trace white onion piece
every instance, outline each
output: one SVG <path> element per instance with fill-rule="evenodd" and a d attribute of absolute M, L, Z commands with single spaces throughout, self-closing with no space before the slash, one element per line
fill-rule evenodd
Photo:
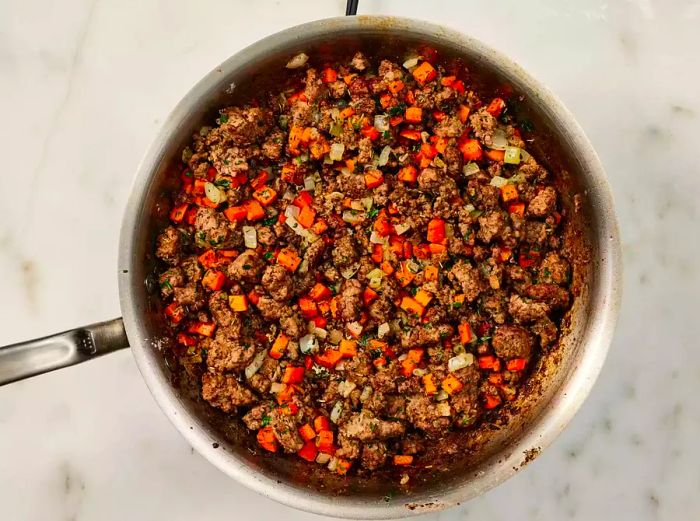
<path fill-rule="evenodd" d="M 465 367 L 472 365 L 474 361 L 474 356 L 470 353 L 463 353 L 449 359 L 448 364 L 448 368 L 449 372 L 454 372 Z"/>
<path fill-rule="evenodd" d="M 336 471 L 338 464 L 338 460 L 336 457 L 332 457 L 329 462 L 327 469 L 331 471 L 331 472 Z"/>
<path fill-rule="evenodd" d="M 528 153 L 525 149 L 521 148 L 520 151 L 521 157 L 521 161 L 524 162 L 529 162 L 532 158 L 531 154 Z"/>
<path fill-rule="evenodd" d="M 251 226 L 242 226 L 245 247 L 254 249 L 257 248 L 258 243 L 257 240 L 257 232 L 255 228 Z"/>
<path fill-rule="evenodd" d="M 347 328 L 353 337 L 358 338 L 361 334 L 363 330 L 363 327 L 359 322 L 355 321 L 347 324 Z"/>
<path fill-rule="evenodd" d="M 218 204 L 223 201 L 224 195 L 217 186 L 210 182 L 206 182 L 205 185 L 205 194 L 208 199 L 214 203 Z"/>
<path fill-rule="evenodd" d="M 449 397 L 448 393 L 446 391 L 442 390 L 440 390 L 435 396 L 435 400 L 439 402 L 439 401 L 443 401 L 448 399 Z"/>
<path fill-rule="evenodd" d="M 436 405 L 436 411 L 440 416 L 445 417 L 449 417 L 451 414 L 450 406 L 448 402 L 446 401 L 442 401 Z"/>
<path fill-rule="evenodd" d="M 466 206 L 465 204 L 465 209 L 467 212 L 471 212 L 475 210 L 475 208 L 473 204 L 467 204 Z"/>
<path fill-rule="evenodd" d="M 290 69 L 294 69 L 299 68 L 306 64 L 309 58 L 303 51 L 295 56 L 286 64 L 286 68 Z"/>
<path fill-rule="evenodd" d="M 368 272 L 366 276 L 369 278 L 380 278 L 380 279 L 385 276 L 385 274 L 381 269 L 377 268 L 375 268 Z"/>
<path fill-rule="evenodd" d="M 473 175 L 479 172 L 480 170 L 479 166 L 475 163 L 474 162 L 470 162 L 463 166 L 463 174 L 468 177 L 469 176 Z"/>
<path fill-rule="evenodd" d="M 505 133 L 502 129 L 499 128 L 493 131 L 492 138 L 492 143 L 489 148 L 499 150 L 504 150 L 508 144 L 507 137 Z"/>
<path fill-rule="evenodd" d="M 344 371 L 345 369 L 345 360 L 342 360 L 335 365 L 335 370 L 338 371 Z"/>
<path fill-rule="evenodd" d="M 450 223 L 446 223 L 446 227 L 445 225 L 446 230 L 445 234 L 447 238 L 451 239 L 454 238 L 454 226 Z"/>
<path fill-rule="evenodd" d="M 304 178 L 304 188 L 309 191 L 313 191 L 315 188 L 315 179 L 313 175 Z"/>
<path fill-rule="evenodd" d="M 355 383 L 347 380 L 345 380 L 338 385 L 338 392 L 346 399 L 350 394 L 357 386 Z"/>
<path fill-rule="evenodd" d="M 343 338 L 343 334 L 341 330 L 336 329 L 332 329 L 329 333 L 328 341 L 332 344 L 336 345 L 340 343 L 340 342 Z"/>
<path fill-rule="evenodd" d="M 491 180 L 489 184 L 492 186 L 499 188 L 507 184 L 507 179 L 504 178 L 500 176 L 494 176 Z"/>
<path fill-rule="evenodd" d="M 282 197 L 285 200 L 291 201 L 292 200 L 295 198 L 295 195 L 290 188 L 287 188 L 285 192 Z"/>
<path fill-rule="evenodd" d="M 369 239 L 372 244 L 383 244 L 384 240 L 377 232 L 373 230 L 370 235 L 370 239 Z"/>
<path fill-rule="evenodd" d="M 351 200 L 350 204 L 350 208 L 357 211 L 364 211 L 365 209 L 362 200 Z"/>
<path fill-rule="evenodd" d="M 328 463 L 331 459 L 331 455 L 326 453 L 319 452 L 317 455 L 315 462 L 319 464 L 324 464 Z"/>
<path fill-rule="evenodd" d="M 382 283 L 382 279 L 380 278 L 370 278 L 368 284 L 368 285 L 371 289 L 376 291 L 377 290 L 381 288 Z"/>
<path fill-rule="evenodd" d="M 407 59 L 407 60 L 403 62 L 403 67 L 409 70 L 417 66 L 420 57 L 412 57 Z"/>
<path fill-rule="evenodd" d="M 270 387 L 270 393 L 274 394 L 278 394 L 280 392 L 285 388 L 285 384 L 278 382 L 273 382 Z"/>
<path fill-rule="evenodd" d="M 307 354 L 318 351 L 319 347 L 318 341 L 315 336 L 311 334 L 307 334 L 300 339 L 299 343 L 300 349 L 302 353 Z"/>
<path fill-rule="evenodd" d="M 384 166 L 388 163 L 389 157 L 392 151 L 392 150 L 389 146 L 385 146 L 382 150 L 379 156 L 378 161 L 378 166 Z"/>
<path fill-rule="evenodd" d="M 430 134 L 426 131 L 422 131 L 421 134 L 421 139 L 423 143 L 426 143 L 428 140 L 430 136 Z"/>
<path fill-rule="evenodd" d="M 373 390 L 371 386 L 365 386 L 360 396 L 360 402 L 364 403 L 365 402 L 370 398 L 373 392 Z"/>
<path fill-rule="evenodd" d="M 359 269 L 360 265 L 359 263 L 356 263 L 342 270 L 341 271 L 341 275 L 346 279 L 348 279 L 352 278 Z"/>
<path fill-rule="evenodd" d="M 376 115 L 374 118 L 374 126 L 377 131 L 382 132 L 386 131 L 390 129 L 389 117 L 386 115 Z"/>
<path fill-rule="evenodd" d="M 330 419 L 333 423 L 337 423 L 342 413 L 343 409 L 343 402 L 339 401 L 337 401 L 334 406 L 330 414 Z"/>
<path fill-rule="evenodd" d="M 249 379 L 259 371 L 264 362 L 267 355 L 267 351 L 265 350 L 258 353 L 251 362 L 244 370 L 246 379 Z"/>
<path fill-rule="evenodd" d="M 394 228 L 397 235 L 401 235 L 405 233 L 406 231 L 410 230 L 410 226 L 405 223 L 401 223 L 396 225 L 395 226 Z"/>
<path fill-rule="evenodd" d="M 338 161 L 342 160 L 343 154 L 345 149 L 345 145 L 341 143 L 333 143 L 330 147 L 329 158 L 334 161 Z"/>
<path fill-rule="evenodd" d="M 352 225 L 358 224 L 363 221 L 365 217 L 363 213 L 358 213 L 358 211 L 347 210 L 342 213 L 342 219 L 346 222 Z"/>
<path fill-rule="evenodd" d="M 505 149 L 504 160 L 503 158 L 504 163 L 511 164 L 519 164 L 521 160 L 520 148 L 511 146 L 507 146 Z"/>
<path fill-rule="evenodd" d="M 367 197 L 360 199 L 360 201 L 363 209 L 368 212 L 372 209 L 373 203 L 374 202 L 372 197 Z"/>
<path fill-rule="evenodd" d="M 307 273 L 309 268 L 309 264 L 307 259 L 303 259 L 299 267 L 298 272 L 301 273 Z"/>
<path fill-rule="evenodd" d="M 388 323 L 384 322 L 378 326 L 378 332 L 377 334 L 379 338 L 382 338 L 387 335 L 390 331 L 390 327 Z"/>
<path fill-rule="evenodd" d="M 288 205 L 284 212 L 285 217 L 290 218 L 297 218 L 300 213 L 300 209 L 295 205 Z"/>
<path fill-rule="evenodd" d="M 421 377 L 425 375 L 426 374 L 426 370 L 425 369 L 417 368 L 415 369 L 414 369 L 412 373 L 414 376 Z"/>

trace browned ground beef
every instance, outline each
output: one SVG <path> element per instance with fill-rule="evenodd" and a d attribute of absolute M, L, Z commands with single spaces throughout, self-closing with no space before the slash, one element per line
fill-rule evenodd
<path fill-rule="evenodd" d="M 350 466 L 367 473 L 389 465 L 416 465 L 430 447 L 455 452 L 449 436 L 490 421 L 489 409 L 499 409 L 515 397 L 540 353 L 557 342 L 562 317 L 571 304 L 572 258 L 561 244 L 566 216 L 551 175 L 528 153 L 507 162 L 496 145 L 527 146 L 502 100 L 482 100 L 462 81 L 423 62 L 412 72 L 388 60 L 376 64 L 358 52 L 348 63 L 290 72 L 292 88 L 265 96 L 250 105 L 223 108 L 214 126 L 203 127 L 183 153 L 182 188 L 174 197 L 170 224 L 159 234 L 154 249 L 163 266 L 159 274 L 160 293 L 183 366 L 201 382 L 201 398 L 245 424 L 266 451 L 293 453 L 344 474 Z"/>

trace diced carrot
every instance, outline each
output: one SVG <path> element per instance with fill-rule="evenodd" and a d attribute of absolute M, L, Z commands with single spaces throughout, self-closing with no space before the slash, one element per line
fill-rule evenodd
<path fill-rule="evenodd" d="M 304 374 L 305 370 L 304 367 L 287 366 L 284 371 L 282 379 L 282 383 L 287 384 L 294 384 L 301 383 L 304 378 Z"/>
<path fill-rule="evenodd" d="M 502 373 L 493 373 L 488 376 L 488 382 L 495 385 L 499 386 L 503 384 L 503 377 Z"/>
<path fill-rule="evenodd" d="M 324 416 L 317 416 L 314 420 L 314 428 L 317 433 L 324 431 L 328 431 L 332 428 L 328 417 Z"/>
<path fill-rule="evenodd" d="M 338 317 L 338 297 L 336 296 L 330 300 L 330 306 L 329 304 L 331 314 L 334 319 Z"/>
<path fill-rule="evenodd" d="M 330 312 L 330 301 L 326 300 L 327 301 L 322 301 L 317 303 L 319 310 L 322 315 L 327 316 Z"/>
<path fill-rule="evenodd" d="M 408 90 L 406 94 L 406 100 L 409 105 L 414 105 L 415 103 L 415 96 L 413 91 L 412 90 Z"/>
<path fill-rule="evenodd" d="M 410 314 L 413 314 L 419 317 L 423 315 L 424 311 L 424 307 L 417 301 L 413 298 L 408 296 L 404 296 L 401 300 L 400 307 L 402 309 Z"/>
<path fill-rule="evenodd" d="M 321 283 L 316 283 L 310 291 L 309 295 L 313 300 L 317 302 L 323 300 L 331 298 L 332 294 L 331 290 L 328 287 Z"/>
<path fill-rule="evenodd" d="M 178 332 L 177 339 L 178 343 L 189 347 L 197 345 L 197 339 L 192 336 L 188 335 L 184 333 L 180 332 L 179 334 Z"/>
<path fill-rule="evenodd" d="M 428 246 L 430 253 L 434 255 L 445 253 L 447 251 L 447 247 L 445 245 L 436 243 L 429 243 Z"/>
<path fill-rule="evenodd" d="M 189 206 L 187 203 L 183 203 L 174 207 L 171 211 L 169 216 L 172 221 L 176 223 L 181 223 L 185 216 Z"/>
<path fill-rule="evenodd" d="M 413 252 L 417 259 L 428 259 L 430 256 L 430 249 L 428 244 L 418 244 L 413 247 Z"/>
<path fill-rule="evenodd" d="M 419 289 L 414 297 L 417 302 L 424 307 L 427 307 L 430 302 L 433 298 L 433 295 L 429 292 L 422 289 Z"/>
<path fill-rule="evenodd" d="M 420 123 L 422 120 L 422 109 L 419 107 L 407 107 L 405 114 L 405 121 L 412 123 Z"/>
<path fill-rule="evenodd" d="M 521 250 L 519 254 L 518 261 L 519 266 L 525 269 L 533 266 L 537 264 L 539 257 L 539 253 L 533 250 Z"/>
<path fill-rule="evenodd" d="M 316 139 L 310 143 L 309 150 L 312 158 L 317 159 L 321 159 L 326 154 L 330 151 L 330 146 L 328 142 L 324 137 L 321 136 L 317 139 Z"/>
<path fill-rule="evenodd" d="M 314 462 L 318 454 L 318 449 L 313 441 L 307 441 L 301 449 L 296 454 L 305 460 L 310 462 Z"/>
<path fill-rule="evenodd" d="M 202 285 L 206 288 L 212 291 L 217 291 L 221 289 L 226 281 L 226 277 L 221 271 L 210 269 L 204 275 L 202 279 Z"/>
<path fill-rule="evenodd" d="M 312 226 L 315 218 L 316 212 L 311 206 L 304 206 L 301 210 L 297 218 L 297 220 L 301 226 L 308 229 Z"/>
<path fill-rule="evenodd" d="M 459 144 L 459 148 L 465 160 L 479 160 L 482 156 L 482 149 L 480 144 L 478 140 L 474 139 L 466 139 Z"/>
<path fill-rule="evenodd" d="M 427 159 L 432 160 L 439 153 L 436 147 L 428 143 L 422 143 L 420 150 L 420 154 Z"/>
<path fill-rule="evenodd" d="M 323 83 L 331 83 L 337 81 L 337 73 L 334 69 L 330 68 L 325 68 L 321 73 L 321 79 Z"/>
<path fill-rule="evenodd" d="M 285 384 L 283 388 L 277 395 L 277 400 L 279 404 L 283 404 L 288 403 L 292 400 L 295 393 L 295 385 L 291 384 Z"/>
<path fill-rule="evenodd" d="M 212 322 L 195 322 L 188 327 L 187 331 L 190 333 L 195 333 L 204 336 L 209 337 L 213 336 L 214 332 L 216 329 L 216 323 Z"/>
<path fill-rule="evenodd" d="M 382 210 L 377 216 L 375 220 L 373 225 L 374 229 L 380 236 L 384 237 L 389 235 L 392 231 L 393 227 L 389 219 L 384 210 Z"/>
<path fill-rule="evenodd" d="M 371 258 L 375 263 L 381 263 L 383 260 L 383 248 L 382 244 L 374 244 L 373 246 Z"/>
<path fill-rule="evenodd" d="M 312 321 L 317 328 L 325 329 L 327 325 L 327 319 L 321 316 L 317 316 L 312 319 Z"/>
<path fill-rule="evenodd" d="M 339 346 L 339 351 L 344 358 L 351 358 L 357 355 L 358 352 L 357 347 L 357 341 L 348 339 L 341 339 Z"/>
<path fill-rule="evenodd" d="M 391 265 L 389 261 L 383 261 L 380 266 L 382 270 L 385 274 L 390 275 L 395 271 L 393 266 Z"/>
<path fill-rule="evenodd" d="M 382 108 L 388 108 L 391 104 L 393 100 L 393 97 L 388 93 L 384 93 L 380 95 L 380 104 Z"/>
<path fill-rule="evenodd" d="M 269 351 L 269 355 L 271 358 L 278 359 L 282 357 L 285 352 L 290 339 L 285 334 L 280 332 Z"/>
<path fill-rule="evenodd" d="M 263 170 L 250 182 L 252 188 L 256 190 L 264 186 L 265 183 L 270 177 L 267 171 Z"/>
<path fill-rule="evenodd" d="M 485 403 L 484 407 L 487 409 L 492 409 L 500 405 L 501 401 L 500 397 L 498 395 L 486 394 L 484 398 L 485 398 Z"/>
<path fill-rule="evenodd" d="M 518 193 L 517 189 L 514 184 L 506 184 L 500 187 L 501 195 L 502 199 L 505 204 L 518 199 Z"/>
<path fill-rule="evenodd" d="M 503 99 L 499 98 L 494 98 L 485 110 L 494 117 L 498 118 L 501 114 L 506 105 Z"/>
<path fill-rule="evenodd" d="M 330 453 L 334 452 L 333 442 L 334 440 L 334 435 L 333 431 L 329 430 L 323 430 L 318 433 L 317 440 L 317 444 L 319 451 L 326 453 Z"/>
<path fill-rule="evenodd" d="M 328 229 L 328 225 L 325 220 L 321 219 L 315 221 L 311 228 L 311 230 L 314 234 L 319 235 L 323 233 Z"/>
<path fill-rule="evenodd" d="M 186 214 L 185 218 L 185 222 L 190 225 L 194 225 L 195 221 L 196 221 L 196 217 L 198 210 L 197 206 L 192 206 L 194 207 L 189 208 Z"/>
<path fill-rule="evenodd" d="M 513 203 L 509 205 L 508 206 L 508 213 L 512 215 L 517 215 L 523 217 L 525 213 L 525 203 L 521 202 L 517 202 L 519 203 Z"/>
<path fill-rule="evenodd" d="M 316 363 L 328 369 L 333 369 L 338 362 L 343 358 L 343 354 L 339 350 L 327 349 L 325 352 L 319 355 L 315 355 L 314 358 Z"/>
<path fill-rule="evenodd" d="M 420 131 L 416 130 L 406 129 L 402 129 L 399 134 L 403 137 L 410 140 L 417 141 L 421 141 L 421 135 Z"/>
<path fill-rule="evenodd" d="M 218 265 L 218 258 L 216 253 L 213 249 L 209 249 L 199 256 L 198 259 L 199 263 L 204 267 L 208 269 L 214 267 Z"/>
<path fill-rule="evenodd" d="M 409 259 L 412 257 L 412 243 L 409 241 L 405 241 L 403 244 L 403 254 L 404 258 Z"/>
<path fill-rule="evenodd" d="M 465 345 L 471 343 L 473 336 L 471 328 L 468 322 L 464 321 L 459 324 L 458 329 L 461 344 Z M 465 296 L 463 294 L 455 296 L 455 303 L 463 304 Z"/>
<path fill-rule="evenodd" d="M 412 464 L 413 462 L 414 456 L 412 455 L 397 455 L 399 454 L 393 456 L 393 463 L 398 466 L 407 466 Z"/>
<path fill-rule="evenodd" d="M 460 95 L 465 93 L 465 88 L 464 84 L 462 80 L 456 80 L 451 86 L 454 90 L 460 94 Z"/>
<path fill-rule="evenodd" d="M 417 170 L 413 165 L 409 165 L 400 169 L 398 173 L 398 180 L 408 183 L 415 183 L 417 179 Z"/>
<path fill-rule="evenodd" d="M 220 249 L 222 250 L 218 250 L 218 254 L 223 258 L 224 258 L 228 259 L 237 257 L 240 253 L 236 250 L 230 249 Z"/>
<path fill-rule="evenodd" d="M 235 206 L 225 209 L 223 213 L 229 221 L 235 222 L 239 222 L 243 221 L 246 217 L 248 212 L 247 208 L 244 206 Z"/>
<path fill-rule="evenodd" d="M 380 137 L 380 133 L 379 132 L 374 126 L 369 125 L 361 129 L 361 134 L 366 137 L 370 138 L 370 140 L 374 141 L 378 139 Z"/>
<path fill-rule="evenodd" d="M 447 116 L 444 112 L 437 110 L 436 110 L 432 112 L 432 115 L 435 120 L 439 122 L 444 120 Z"/>
<path fill-rule="evenodd" d="M 296 166 L 292 163 L 287 163 L 281 167 L 281 176 L 282 180 L 295 184 L 301 184 L 301 174 Z"/>
<path fill-rule="evenodd" d="M 425 61 L 414 69 L 412 73 L 417 83 L 422 86 L 434 79 L 437 75 L 437 71 L 429 62 Z"/>
<path fill-rule="evenodd" d="M 364 289 L 363 294 L 363 301 L 365 305 L 365 306 L 369 306 L 372 302 L 378 298 L 378 293 L 372 289 L 368 287 Z"/>
<path fill-rule="evenodd" d="M 372 189 L 377 187 L 381 185 L 384 181 L 384 177 L 381 171 L 377 170 L 367 170 L 364 175 L 365 183 L 367 188 Z"/>
<path fill-rule="evenodd" d="M 448 86 L 448 87 L 452 85 L 456 79 L 456 77 L 454 76 L 443 76 L 440 81 L 441 85 L 444 86 Z"/>
<path fill-rule="evenodd" d="M 252 194 L 255 199 L 260 202 L 263 206 L 267 206 L 271 204 L 276 200 L 277 196 L 277 192 L 272 188 L 266 185 L 263 185 Z"/>
<path fill-rule="evenodd" d="M 293 125 L 290 129 L 288 137 L 288 144 L 290 151 L 298 152 L 298 148 L 302 142 L 302 138 L 304 130 L 302 126 Z"/>
<path fill-rule="evenodd" d="M 401 262 L 399 270 L 396 271 L 396 277 L 401 287 L 404 287 L 411 283 L 411 281 L 415 278 L 416 274 L 412 272 L 407 266 L 406 262 Z"/>
<path fill-rule="evenodd" d="M 193 195 L 204 195 L 205 191 L 205 186 L 207 182 L 206 180 L 197 178 L 194 182 L 193 190 L 192 191 Z"/>
<path fill-rule="evenodd" d="M 437 281 L 438 279 L 438 269 L 436 266 L 428 265 L 424 270 L 424 279 L 426 282 L 430 282 Z"/>
<path fill-rule="evenodd" d="M 302 314 L 305 318 L 310 319 L 318 315 L 318 310 L 317 305 L 311 298 L 307 297 L 299 297 L 298 300 L 299 307 Z"/>
<path fill-rule="evenodd" d="M 506 370 L 515 372 L 524 370 L 526 366 L 526 360 L 523 358 L 514 358 L 507 362 L 506 366 Z"/>
<path fill-rule="evenodd" d="M 304 441 L 310 441 L 316 437 L 316 433 L 311 424 L 307 423 L 298 429 L 300 435 Z"/>
<path fill-rule="evenodd" d="M 345 108 L 339 112 L 339 116 L 341 119 L 345 119 L 350 117 L 354 115 L 355 114 L 355 110 L 351 107 L 347 107 Z"/>
<path fill-rule="evenodd" d="M 497 361 L 496 357 L 492 355 L 482 356 L 478 358 L 478 365 L 480 369 L 493 369 Z"/>
<path fill-rule="evenodd" d="M 395 127 L 401 124 L 404 120 L 403 116 L 392 116 L 389 121 L 391 127 Z"/>
<path fill-rule="evenodd" d="M 446 228 L 445 221 L 438 217 L 434 217 L 428 224 L 427 238 L 428 242 L 433 243 L 441 243 L 445 239 L 446 235 Z"/>
<path fill-rule="evenodd" d="M 271 452 L 276 452 L 278 448 L 278 444 L 275 436 L 271 426 L 263 427 L 263 428 L 259 430 L 256 437 L 259 444 L 265 449 Z"/>
<path fill-rule="evenodd" d="M 353 81 L 356 76 L 357 78 L 357 74 L 353 73 L 351 73 L 343 76 L 343 80 L 348 86 Z"/>
<path fill-rule="evenodd" d="M 185 309 L 176 302 L 173 302 L 165 308 L 165 314 L 175 325 L 183 320 L 185 316 Z"/>
<path fill-rule="evenodd" d="M 344 459 L 338 459 L 336 468 L 336 472 L 340 475 L 345 475 L 349 471 L 352 466 L 352 461 Z"/>
<path fill-rule="evenodd" d="M 433 374 L 427 374 L 422 377 L 423 383 L 426 395 L 432 395 L 437 393 L 437 387 L 435 383 Z"/>
<path fill-rule="evenodd" d="M 257 200 L 248 200 L 245 204 L 247 215 L 246 213 L 247 220 L 254 221 L 262 219 L 265 217 L 265 212 L 263 208 Z"/>
<path fill-rule="evenodd" d="M 389 81 L 388 87 L 389 91 L 393 94 L 395 95 L 399 93 L 404 87 L 404 82 L 401 80 L 394 80 L 390 82 Z"/>
<path fill-rule="evenodd" d="M 502 162 L 504 158 L 505 150 L 487 149 L 485 153 L 486 157 L 493 161 L 500 162 Z"/>
<path fill-rule="evenodd" d="M 499 261 L 504 263 L 508 261 L 511 258 L 512 254 L 512 250 L 509 248 L 505 247 L 501 247 L 499 250 L 498 257 Z"/>
<path fill-rule="evenodd" d="M 443 390 L 447 393 L 451 395 L 459 391 L 463 386 L 463 385 L 454 375 L 450 374 L 443 380 L 441 386 Z"/>
<path fill-rule="evenodd" d="M 248 299 L 253 305 L 257 305 L 260 299 L 260 296 L 254 291 L 256 290 L 252 290 L 247 294 Z"/>
<path fill-rule="evenodd" d="M 245 295 L 230 295 L 228 300 L 229 302 L 229 306 L 233 311 L 240 312 L 244 312 L 248 310 L 248 303 L 247 299 Z"/>
<path fill-rule="evenodd" d="M 290 248 L 283 248 L 279 253 L 277 258 L 277 262 L 291 272 L 295 272 L 301 262 L 301 258 L 299 256 L 296 251 Z"/>

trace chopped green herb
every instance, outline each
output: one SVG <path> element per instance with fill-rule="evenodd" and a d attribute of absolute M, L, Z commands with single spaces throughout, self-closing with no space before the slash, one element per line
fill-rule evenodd
<path fill-rule="evenodd" d="M 393 107 L 388 110 L 388 114 L 391 116 L 395 116 L 403 114 L 405 112 L 406 106 L 404 103 L 399 103 L 399 104 L 394 107 Z"/>
<path fill-rule="evenodd" d="M 227 123 L 229 118 L 228 117 L 226 114 L 219 116 L 219 124 L 222 124 Z"/>
<path fill-rule="evenodd" d="M 271 421 L 271 417 L 268 415 L 263 415 L 262 420 L 262 426 L 265 427 L 269 425 Z"/>
<path fill-rule="evenodd" d="M 369 212 L 367 213 L 368 217 L 368 218 L 372 219 L 378 216 L 379 210 L 376 208 L 371 208 Z"/>
<path fill-rule="evenodd" d="M 273 257 L 273 253 L 271 252 L 267 252 L 264 254 L 264 258 L 267 260 L 269 260 Z"/>

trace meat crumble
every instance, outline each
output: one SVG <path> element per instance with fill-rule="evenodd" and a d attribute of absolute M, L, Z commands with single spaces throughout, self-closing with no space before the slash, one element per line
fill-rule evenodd
<path fill-rule="evenodd" d="M 571 304 L 571 268 L 562 238 L 566 214 L 551 175 L 527 151 L 519 128 L 508 115 L 508 104 L 501 97 L 482 101 L 464 80 L 447 73 L 439 63 L 418 58 L 400 65 L 385 59 L 376 64 L 358 51 L 349 62 L 315 68 L 307 63 L 288 73 L 298 79 L 296 88 L 271 93 L 262 101 L 221 109 L 215 123 L 200 130 L 182 154 L 181 189 L 174 195 L 170 221 L 156 240 L 161 296 L 181 362 L 199 380 L 202 399 L 245 425 L 265 452 L 294 454 L 339 474 L 421 464 L 420 456 L 451 433 L 473 429 L 518 395 L 538 356 L 558 340 L 562 317 Z"/>

